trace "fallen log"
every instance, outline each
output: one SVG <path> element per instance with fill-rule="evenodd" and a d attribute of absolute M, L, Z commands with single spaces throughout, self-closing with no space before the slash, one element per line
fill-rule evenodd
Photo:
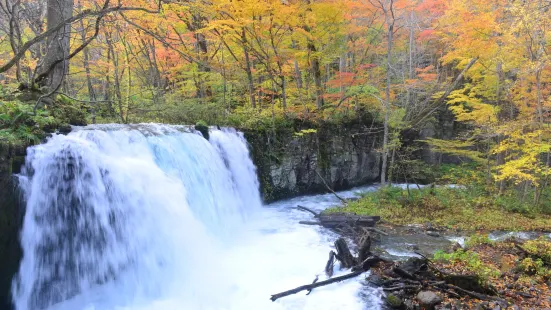
<path fill-rule="evenodd" d="M 384 260 L 377 256 L 370 256 L 364 260 L 359 264 L 353 267 L 352 267 L 351 271 L 367 271 L 378 263 Z"/>
<path fill-rule="evenodd" d="M 355 271 L 357 272 L 352 272 L 348 274 L 341 276 L 318 282 L 310 284 L 300 286 L 296 288 L 287 291 L 272 295 L 270 299 L 272 302 L 280 298 L 298 293 L 305 290 L 310 290 L 319 287 L 349 279 L 356 277 L 365 271 Z"/>
<path fill-rule="evenodd" d="M 343 214 L 320 214 L 318 218 L 323 227 L 334 228 L 340 225 L 347 224 L 351 226 L 364 226 L 371 227 L 375 226 L 378 221 L 380 220 L 380 216 L 362 216 Z"/>
<path fill-rule="evenodd" d="M 388 236 L 389 234 L 381 230 L 377 229 L 373 227 L 363 227 L 363 229 L 373 232 L 377 233 L 381 235 Z"/>
<path fill-rule="evenodd" d="M 370 231 L 378 233 L 382 235 L 389 235 L 384 232 L 373 227 L 380 220 L 380 216 L 361 216 L 346 214 L 319 214 L 312 210 L 308 208 L 299 205 L 295 208 L 313 214 L 317 221 L 300 221 L 299 224 L 310 225 L 319 225 L 327 228 L 336 229 L 343 227 L 347 228 L 353 232 L 355 227 L 361 227 Z"/>
<path fill-rule="evenodd" d="M 491 296 L 484 294 L 479 293 L 472 291 L 470 291 L 454 285 L 446 283 L 445 285 L 447 288 L 455 290 L 457 292 L 463 293 L 463 294 L 480 300 L 491 301 L 496 301 L 502 304 L 508 305 L 507 304 L 507 303 L 504 299 L 497 297 Z"/>
<path fill-rule="evenodd" d="M 336 256 L 337 258 L 341 263 L 342 268 L 346 268 L 347 269 L 352 267 L 356 265 L 356 261 L 354 257 L 351 253 L 349 248 L 346 242 L 343 238 L 338 238 L 335 242 L 334 244 L 337 251 L 337 255 Z"/>
<path fill-rule="evenodd" d="M 299 221 L 299 224 L 307 225 L 311 225 L 313 226 L 317 225 L 322 226 L 322 223 L 321 222 L 313 221 Z"/>

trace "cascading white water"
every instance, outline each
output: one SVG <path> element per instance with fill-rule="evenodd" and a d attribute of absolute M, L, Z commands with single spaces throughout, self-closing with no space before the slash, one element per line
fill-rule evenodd
<path fill-rule="evenodd" d="M 365 306 L 365 298 L 359 298 L 360 282 L 352 281 L 333 289 L 319 288 L 320 293 L 307 297 L 292 297 L 273 303 L 269 301 L 270 294 L 302 284 L 322 269 L 331 239 L 316 228 L 296 226 L 296 218 L 304 215 L 289 210 L 287 204 L 279 204 L 266 208 L 261 207 L 255 170 L 242 134 L 230 129 L 219 130 L 211 129 L 209 142 L 195 131 L 179 126 L 143 124 L 139 125 L 107 125 L 78 128 L 67 136 L 55 135 L 44 144 L 30 148 L 20 181 L 26 197 L 27 205 L 21 240 L 24 254 L 19 273 L 12 290 L 17 310 L 50 309 L 76 310 L 81 309 L 298 309 L 360 309 Z M 376 306 L 378 298 L 370 295 L 371 307 Z"/>

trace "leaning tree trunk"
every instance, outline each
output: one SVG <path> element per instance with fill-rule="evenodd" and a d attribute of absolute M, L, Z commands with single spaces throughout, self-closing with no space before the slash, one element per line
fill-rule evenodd
<path fill-rule="evenodd" d="M 40 74 L 39 86 L 47 86 L 51 91 L 60 87 L 68 70 L 68 59 L 70 48 L 70 42 L 71 26 L 69 23 L 51 36 L 47 38 L 47 50 L 41 67 Z M 65 20 L 72 17 L 73 12 L 74 0 L 47 0 L 47 29 L 54 28 Z"/>

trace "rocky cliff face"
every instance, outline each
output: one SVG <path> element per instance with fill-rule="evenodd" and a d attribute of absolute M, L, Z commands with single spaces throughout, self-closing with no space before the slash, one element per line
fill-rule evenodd
<path fill-rule="evenodd" d="M 251 153 L 257 168 L 264 200 L 269 201 L 305 194 L 328 191 L 324 181 L 335 190 L 341 190 L 377 181 L 380 174 L 380 155 L 377 150 L 382 144 L 382 134 L 373 132 L 370 128 L 360 122 L 341 125 L 332 125 L 326 124 L 309 131 L 282 131 L 278 132 L 246 131 L 245 135 L 251 147 Z"/>
<path fill-rule="evenodd" d="M 25 154 L 25 146 L 16 147 L 0 143 L 0 254 L 2 261 L 0 264 L 0 309 L 10 309 L 11 305 L 10 289 L 13 277 L 18 268 L 22 253 L 19 242 L 19 231 L 22 223 L 23 209 L 19 193 L 13 173 L 18 173 L 20 168 L 23 163 Z"/>

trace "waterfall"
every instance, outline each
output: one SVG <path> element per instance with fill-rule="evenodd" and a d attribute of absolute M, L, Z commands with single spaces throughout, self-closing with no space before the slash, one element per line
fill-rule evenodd
<path fill-rule="evenodd" d="M 90 309 L 109 309 L 136 304 L 143 300 L 155 299 L 165 293 L 167 282 L 190 277 L 197 273 L 198 266 L 205 267 L 217 247 L 227 244 L 249 215 L 261 206 L 255 168 L 249 157 L 246 142 L 241 133 L 231 129 L 211 130 L 209 142 L 199 133 L 186 127 L 151 124 L 134 125 L 99 125 L 77 128 L 68 135 L 54 135 L 44 144 L 29 148 L 26 162 L 20 177 L 20 183 L 26 197 L 26 211 L 21 238 L 24 254 L 19 273 L 12 288 L 16 310 L 50 309 L 66 302 L 64 309 L 78 309 L 91 304 Z M 187 295 L 201 289 L 196 287 L 185 287 Z M 79 300 L 70 303 L 77 295 Z"/>

